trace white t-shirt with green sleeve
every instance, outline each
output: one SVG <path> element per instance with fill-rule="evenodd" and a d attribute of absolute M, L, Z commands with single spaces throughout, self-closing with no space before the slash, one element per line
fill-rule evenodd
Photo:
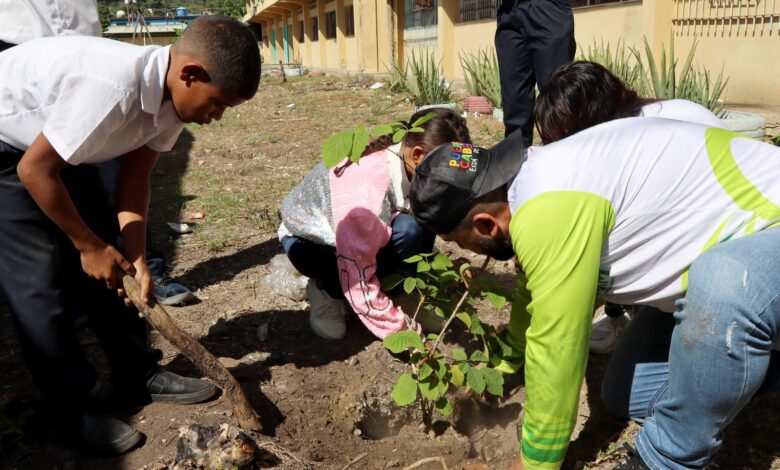
<path fill-rule="evenodd" d="M 585 369 L 595 296 L 620 304 L 649 304 L 670 312 L 687 289 L 687 271 L 697 256 L 716 244 L 770 227 L 780 223 L 780 149 L 722 129 L 659 118 L 629 118 L 601 124 L 543 148 L 530 148 L 525 163 L 508 191 L 512 217 L 510 232 L 515 252 L 524 271 L 513 307 L 507 338 L 518 351 L 524 351 L 526 392 L 521 447 L 526 469 L 560 467 L 576 418 L 579 393 Z M 510 371 L 514 364 L 502 364 L 499 368 Z"/>

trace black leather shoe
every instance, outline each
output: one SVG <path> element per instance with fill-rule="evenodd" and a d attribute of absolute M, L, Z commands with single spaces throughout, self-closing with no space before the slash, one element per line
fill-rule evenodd
<path fill-rule="evenodd" d="M 131 426 L 107 414 L 93 413 L 86 413 L 77 420 L 75 432 L 67 437 L 75 446 L 88 453 L 104 456 L 114 456 L 122 454 L 137 445 L 141 440 L 142 434 Z"/>
<path fill-rule="evenodd" d="M 146 382 L 146 387 L 151 397 L 151 402 L 160 402 L 180 404 L 190 404 L 202 402 L 212 397 L 216 392 L 216 387 L 210 382 L 206 380 L 183 377 L 171 372 L 164 370 L 160 370 Z"/>

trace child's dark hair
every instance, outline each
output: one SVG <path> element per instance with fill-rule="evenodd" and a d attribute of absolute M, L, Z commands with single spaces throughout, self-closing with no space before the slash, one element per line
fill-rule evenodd
<path fill-rule="evenodd" d="M 200 61 L 214 84 L 223 90 L 235 93 L 246 100 L 252 98 L 258 89 L 260 77 L 260 59 L 259 48 L 255 36 L 247 26 L 235 19 L 217 15 L 205 15 L 197 18 L 185 28 L 181 36 L 173 46 L 177 51 L 190 56 Z"/>
<path fill-rule="evenodd" d="M 471 143 L 469 131 L 465 119 L 456 112 L 445 108 L 433 108 L 419 111 L 412 115 L 408 122 L 402 123 L 409 129 L 411 124 L 430 113 L 435 114 L 432 118 L 421 125 L 426 131 L 419 133 L 408 132 L 403 141 L 407 147 L 420 146 L 427 152 L 446 142 L 460 142 Z M 392 135 L 385 135 L 374 140 L 367 146 L 361 156 L 365 156 L 393 145 Z"/>
<path fill-rule="evenodd" d="M 543 143 L 547 144 L 564 138 L 575 133 L 601 123 L 615 119 L 638 116 L 643 106 L 658 100 L 640 98 L 637 93 L 602 65 L 588 61 L 575 61 L 563 65 L 554 72 L 549 83 L 540 91 L 534 110 L 534 119 Z"/>

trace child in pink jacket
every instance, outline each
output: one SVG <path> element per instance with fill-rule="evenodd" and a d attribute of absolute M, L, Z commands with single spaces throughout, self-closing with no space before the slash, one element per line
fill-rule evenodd
<path fill-rule="evenodd" d="M 421 133 L 408 133 L 403 142 L 393 145 L 389 136 L 381 137 L 368 145 L 359 163 L 327 169 L 321 164 L 317 165 L 283 201 L 279 237 L 290 261 L 301 273 L 311 278 L 307 290 L 311 307 L 310 326 L 315 334 L 326 339 L 341 339 L 345 336 L 347 307 L 344 299 L 372 333 L 380 338 L 409 327 L 417 329 L 406 315 L 381 289 L 380 279 L 400 267 L 404 259 L 419 253 L 431 252 L 435 235 L 421 227 L 408 212 L 410 180 L 416 167 L 428 151 L 443 143 L 453 141 L 470 142 L 469 133 L 464 119 L 452 110 L 437 108 L 416 112 L 408 122 L 413 122 L 431 112 L 435 115 L 421 126 L 426 130 Z"/>

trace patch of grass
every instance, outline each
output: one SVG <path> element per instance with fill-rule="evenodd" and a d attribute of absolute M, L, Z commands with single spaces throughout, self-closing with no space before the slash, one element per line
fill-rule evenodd
<path fill-rule="evenodd" d="M 266 140 L 271 143 L 275 143 L 279 142 L 282 138 L 279 135 L 275 134 L 269 134 L 266 136 Z"/>

